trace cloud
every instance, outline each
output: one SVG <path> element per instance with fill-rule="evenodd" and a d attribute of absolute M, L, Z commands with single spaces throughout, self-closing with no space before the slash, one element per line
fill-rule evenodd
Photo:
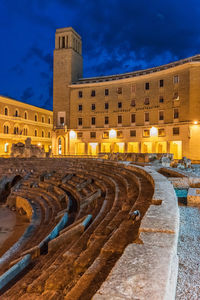
<path fill-rule="evenodd" d="M 35 94 L 32 88 L 33 87 L 29 87 L 25 89 L 22 94 L 20 98 L 21 100 L 26 102 L 26 101 L 31 99 Z"/>
<path fill-rule="evenodd" d="M 47 54 L 41 49 L 33 45 L 32 47 L 28 49 L 28 51 L 24 57 L 23 56 L 23 60 L 22 58 L 23 63 L 26 63 L 34 58 L 37 58 L 41 61 L 47 64 L 50 70 L 52 71 L 53 65 L 53 58 L 52 54 L 48 53 Z"/>

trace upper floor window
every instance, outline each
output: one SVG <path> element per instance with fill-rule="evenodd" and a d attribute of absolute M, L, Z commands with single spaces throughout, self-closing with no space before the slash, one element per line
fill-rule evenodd
<path fill-rule="evenodd" d="M 164 103 L 164 99 L 163 96 L 160 96 L 159 101 L 159 103 Z"/>
<path fill-rule="evenodd" d="M 19 134 L 19 127 L 14 127 L 14 134 Z"/>
<path fill-rule="evenodd" d="M 103 133 L 103 138 L 105 139 L 109 138 L 109 132 L 107 131 Z"/>
<path fill-rule="evenodd" d="M 79 98 L 82 98 L 83 96 L 83 95 L 82 91 L 79 91 L 78 94 Z"/>
<path fill-rule="evenodd" d="M 173 99 L 175 100 L 179 100 L 179 95 L 177 91 L 175 92 L 174 93 Z"/>
<path fill-rule="evenodd" d="M 164 80 L 162 78 L 159 82 L 159 86 L 162 87 L 164 87 Z"/>
<path fill-rule="evenodd" d="M 91 110 L 95 110 L 96 109 L 96 105 L 94 104 L 91 105 Z"/>
<path fill-rule="evenodd" d="M 149 82 L 146 82 L 145 85 L 145 90 L 149 90 L 150 86 Z"/>
<path fill-rule="evenodd" d="M 26 128 L 23 129 L 23 134 L 27 136 L 28 134 L 28 129 Z"/>
<path fill-rule="evenodd" d="M 109 103 L 107 101 L 105 104 L 105 109 L 108 109 L 109 107 Z"/>
<path fill-rule="evenodd" d="M 118 124 L 122 124 L 122 116 L 120 114 L 118 117 Z"/>
<path fill-rule="evenodd" d="M 173 130 L 173 135 L 179 135 L 179 127 L 174 127 Z"/>
<path fill-rule="evenodd" d="M 136 115 L 135 114 L 131 114 L 131 123 L 135 123 L 136 119 Z"/>
<path fill-rule="evenodd" d="M 118 102 L 118 108 L 122 108 L 122 102 Z"/>
<path fill-rule="evenodd" d="M 83 134 L 82 132 L 77 132 L 77 138 L 82 138 Z"/>
<path fill-rule="evenodd" d="M 45 119 L 43 115 L 42 118 L 42 123 L 44 123 Z"/>
<path fill-rule="evenodd" d="M 24 115 L 24 119 L 27 119 L 27 112 L 25 112 Z"/>
<path fill-rule="evenodd" d="M 96 124 L 96 119 L 97 118 L 93 117 L 91 119 L 91 124 L 94 125 Z"/>
<path fill-rule="evenodd" d="M 148 129 L 144 129 L 143 132 L 143 136 L 145 137 L 149 137 L 150 135 L 150 130 Z"/>
<path fill-rule="evenodd" d="M 95 94 L 95 90 L 92 90 L 91 92 L 91 96 L 94 97 L 95 97 L 96 93 Z"/>
<path fill-rule="evenodd" d="M 96 132 L 90 132 L 90 138 L 96 138 Z"/>
<path fill-rule="evenodd" d="M 4 126 L 4 134 L 8 134 L 9 132 L 9 126 L 5 125 Z"/>
<path fill-rule="evenodd" d="M 130 130 L 130 136 L 132 137 L 136 137 L 136 130 Z"/>
<path fill-rule="evenodd" d="M 34 133 L 37 138 L 38 133 L 36 129 L 34 132 Z"/>
<path fill-rule="evenodd" d="M 122 94 L 122 87 L 118 87 L 117 89 L 117 93 L 120 94 Z"/>
<path fill-rule="evenodd" d="M 108 96 L 109 94 L 109 89 L 105 89 L 105 96 Z"/>
<path fill-rule="evenodd" d="M 164 120 L 164 111 L 159 111 L 159 120 Z"/>
<path fill-rule="evenodd" d="M 158 131 L 158 136 L 165 136 L 165 129 L 163 128 L 159 128 Z"/>
<path fill-rule="evenodd" d="M 48 138 L 52 137 L 51 136 L 51 133 L 49 131 L 48 133 Z"/>
<path fill-rule="evenodd" d="M 145 98 L 144 103 L 145 105 L 149 105 L 150 103 L 150 102 L 149 98 Z"/>
<path fill-rule="evenodd" d="M 145 122 L 149 122 L 149 113 L 147 112 L 145 112 Z"/>
<path fill-rule="evenodd" d="M 117 131 L 117 138 L 123 138 L 123 132 L 121 131 Z"/>
<path fill-rule="evenodd" d="M 175 75 L 173 79 L 174 84 L 177 84 L 179 81 L 179 76 L 177 75 Z"/>
<path fill-rule="evenodd" d="M 78 111 L 82 111 L 83 107 L 82 104 L 79 104 L 78 107 Z"/>
<path fill-rule="evenodd" d="M 38 121 L 38 117 L 36 113 L 34 119 L 36 121 Z"/>
<path fill-rule="evenodd" d="M 135 107 L 136 103 L 135 99 L 132 99 L 131 102 L 131 106 Z"/>
<path fill-rule="evenodd" d="M 106 125 L 109 124 L 109 117 L 107 115 L 104 120 L 104 124 Z"/>
<path fill-rule="evenodd" d="M 178 119 L 179 117 L 179 111 L 176 107 L 174 110 L 174 119 Z"/>
<path fill-rule="evenodd" d="M 44 131 L 42 131 L 42 137 L 44 137 Z"/>
<path fill-rule="evenodd" d="M 15 113 L 15 117 L 18 117 L 19 116 L 19 112 L 16 108 Z"/>
<path fill-rule="evenodd" d="M 8 115 L 8 109 L 9 108 L 5 107 L 4 112 L 5 115 Z"/>
<path fill-rule="evenodd" d="M 82 126 L 82 118 L 78 118 L 78 125 L 81 126 Z"/>
<path fill-rule="evenodd" d="M 51 118 L 49 116 L 48 120 L 48 124 L 51 124 Z"/>
<path fill-rule="evenodd" d="M 64 123 L 64 117 L 60 117 L 60 125 L 62 125 L 63 127 Z"/>

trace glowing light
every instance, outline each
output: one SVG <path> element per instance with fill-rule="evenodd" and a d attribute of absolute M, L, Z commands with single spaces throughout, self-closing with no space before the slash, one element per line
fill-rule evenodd
<path fill-rule="evenodd" d="M 193 122 L 195 126 L 196 125 L 198 124 L 198 121 L 195 121 Z"/>
<path fill-rule="evenodd" d="M 150 130 L 150 136 L 158 136 L 158 129 L 156 127 L 152 127 Z"/>
<path fill-rule="evenodd" d="M 116 134 L 116 130 L 112 129 L 109 131 L 109 138 L 116 138 L 117 132 Z"/>
<path fill-rule="evenodd" d="M 90 146 L 94 149 L 96 149 L 98 143 L 90 143 Z"/>
<path fill-rule="evenodd" d="M 76 132 L 72 130 L 69 132 L 70 139 L 76 139 Z"/>
<path fill-rule="evenodd" d="M 41 146 L 41 143 L 38 143 L 38 146 Z"/>

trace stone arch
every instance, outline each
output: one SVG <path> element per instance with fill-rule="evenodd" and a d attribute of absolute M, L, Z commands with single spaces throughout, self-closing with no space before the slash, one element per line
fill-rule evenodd
<path fill-rule="evenodd" d="M 65 153 L 65 138 L 63 136 L 59 136 L 57 139 L 57 154 L 60 155 L 64 155 Z"/>

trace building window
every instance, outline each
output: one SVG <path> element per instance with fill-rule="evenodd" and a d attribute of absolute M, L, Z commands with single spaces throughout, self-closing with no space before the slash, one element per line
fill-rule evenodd
<path fill-rule="evenodd" d="M 109 137 L 109 132 L 107 131 L 103 133 L 103 139 L 108 139 Z"/>
<path fill-rule="evenodd" d="M 136 115 L 135 114 L 131 114 L 131 123 L 135 123 L 136 119 Z"/>
<path fill-rule="evenodd" d="M 23 132 L 26 137 L 28 134 L 28 129 L 26 128 L 24 128 Z"/>
<path fill-rule="evenodd" d="M 122 108 L 122 102 L 118 102 L 118 108 Z"/>
<path fill-rule="evenodd" d="M 96 124 L 96 119 L 97 118 L 93 117 L 91 119 L 91 124 L 94 125 Z"/>
<path fill-rule="evenodd" d="M 51 124 L 51 118 L 48 118 L 48 124 Z"/>
<path fill-rule="evenodd" d="M 130 137 L 136 137 L 136 130 L 130 130 Z"/>
<path fill-rule="evenodd" d="M 135 99 L 132 99 L 131 102 L 131 106 L 134 107 L 136 106 L 136 102 Z"/>
<path fill-rule="evenodd" d="M 122 87 L 118 87 L 117 90 L 117 94 L 122 94 Z"/>
<path fill-rule="evenodd" d="M 60 117 L 60 123 L 63 127 L 64 125 L 64 117 Z"/>
<path fill-rule="evenodd" d="M 123 138 L 123 132 L 121 131 L 117 131 L 117 138 Z"/>
<path fill-rule="evenodd" d="M 149 122 L 149 113 L 147 112 L 145 112 L 145 122 Z"/>
<path fill-rule="evenodd" d="M 178 119 L 179 117 L 179 111 L 176 107 L 176 109 L 174 109 L 174 119 Z"/>
<path fill-rule="evenodd" d="M 34 131 L 36 138 L 38 134 L 36 129 L 35 132 Z"/>
<path fill-rule="evenodd" d="M 96 94 L 94 89 L 93 91 L 92 89 L 91 93 L 91 97 L 95 97 Z"/>
<path fill-rule="evenodd" d="M 48 138 L 52 137 L 51 136 L 51 133 L 49 131 L 48 133 Z"/>
<path fill-rule="evenodd" d="M 91 105 L 91 110 L 95 111 L 94 110 L 96 109 L 96 105 L 94 104 Z"/>
<path fill-rule="evenodd" d="M 82 138 L 83 134 L 82 132 L 77 132 L 77 138 Z"/>
<path fill-rule="evenodd" d="M 27 112 L 25 112 L 24 115 L 24 119 L 27 119 Z"/>
<path fill-rule="evenodd" d="M 15 117 L 18 117 L 19 115 L 19 114 L 18 110 L 15 110 Z"/>
<path fill-rule="evenodd" d="M 44 120 L 44 116 L 42 116 L 42 123 L 44 123 L 45 119 Z"/>
<path fill-rule="evenodd" d="M 179 82 L 179 76 L 177 75 L 173 77 L 175 78 L 173 80 L 174 84 L 180 83 Z"/>
<path fill-rule="evenodd" d="M 19 128 L 18 127 L 14 127 L 14 134 L 19 134 Z"/>
<path fill-rule="evenodd" d="M 78 126 L 82 126 L 82 118 L 78 118 Z"/>
<path fill-rule="evenodd" d="M 159 102 L 159 103 L 163 103 L 164 102 L 164 98 L 161 96 L 160 95 Z"/>
<path fill-rule="evenodd" d="M 109 103 L 107 101 L 105 104 L 105 109 L 108 109 L 109 107 Z"/>
<path fill-rule="evenodd" d="M 164 87 L 164 80 L 162 78 L 159 82 L 159 86 L 162 87 Z"/>
<path fill-rule="evenodd" d="M 145 129 L 143 132 L 143 136 L 145 137 L 149 137 L 150 135 L 150 130 L 149 129 Z"/>
<path fill-rule="evenodd" d="M 118 124 L 122 124 L 122 116 L 120 114 L 118 117 Z"/>
<path fill-rule="evenodd" d="M 37 115 L 35 115 L 35 121 L 39 120 L 38 119 Z"/>
<path fill-rule="evenodd" d="M 165 129 L 163 128 L 159 128 L 158 131 L 158 136 L 165 136 Z"/>
<path fill-rule="evenodd" d="M 44 137 L 44 131 L 42 131 L 42 137 Z"/>
<path fill-rule="evenodd" d="M 65 37 L 63 35 L 62 40 L 62 48 L 65 48 Z"/>
<path fill-rule="evenodd" d="M 90 138 L 96 138 L 96 132 L 90 132 Z"/>
<path fill-rule="evenodd" d="M 179 96 L 178 92 L 174 92 L 173 100 L 174 99 L 175 100 L 179 100 Z"/>
<path fill-rule="evenodd" d="M 8 109 L 9 108 L 5 107 L 4 114 L 7 115 L 8 115 Z"/>
<path fill-rule="evenodd" d="M 173 135 L 179 135 L 179 127 L 174 127 L 173 130 Z"/>
<path fill-rule="evenodd" d="M 150 103 L 149 98 L 145 98 L 144 103 L 145 105 L 149 105 Z"/>
<path fill-rule="evenodd" d="M 164 111 L 159 111 L 159 120 L 164 120 Z"/>
<path fill-rule="evenodd" d="M 149 90 L 150 87 L 149 82 L 146 82 L 145 85 L 145 90 Z"/>
<path fill-rule="evenodd" d="M 81 104 L 79 105 L 78 106 L 78 111 L 82 111 L 82 107 L 83 109 L 82 104 Z"/>
<path fill-rule="evenodd" d="M 5 125 L 4 126 L 4 134 L 8 134 L 9 132 L 9 127 Z"/>
<path fill-rule="evenodd" d="M 109 124 L 109 117 L 107 115 L 104 120 L 104 124 L 106 125 Z"/>
<path fill-rule="evenodd" d="M 105 89 L 105 96 L 108 96 L 109 94 L 109 89 Z"/>
<path fill-rule="evenodd" d="M 82 91 L 79 91 L 78 93 L 78 97 L 81 98 L 83 97 L 83 95 Z"/>

